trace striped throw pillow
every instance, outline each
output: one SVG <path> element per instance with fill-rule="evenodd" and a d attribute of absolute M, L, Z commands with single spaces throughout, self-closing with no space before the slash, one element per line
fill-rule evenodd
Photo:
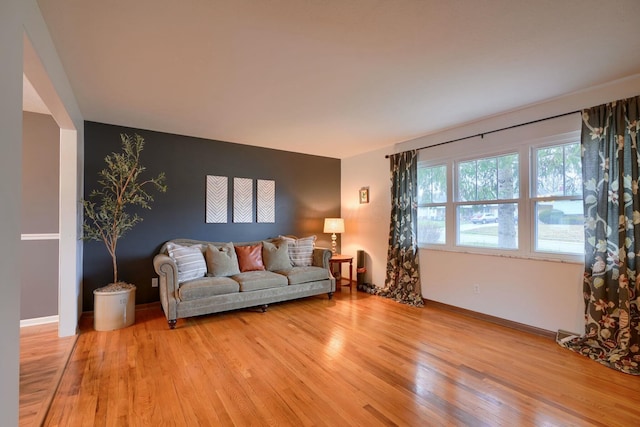
<path fill-rule="evenodd" d="M 315 235 L 298 239 L 285 236 L 279 236 L 279 238 L 287 242 L 289 255 L 294 266 L 312 266 L 312 261 L 313 253 L 316 237 Z"/>
<path fill-rule="evenodd" d="M 168 254 L 176 263 L 178 271 L 178 282 L 182 283 L 189 280 L 204 277 L 207 271 L 206 264 L 200 245 L 187 246 L 183 246 L 173 243 L 169 243 L 167 246 Z"/>

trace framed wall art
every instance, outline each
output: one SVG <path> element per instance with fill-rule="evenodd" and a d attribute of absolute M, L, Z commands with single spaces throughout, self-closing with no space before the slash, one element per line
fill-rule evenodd
<path fill-rule="evenodd" d="M 275 180 L 267 180 L 257 179 L 257 212 L 256 214 L 258 223 L 275 223 Z"/>
<path fill-rule="evenodd" d="M 208 175 L 206 178 L 206 223 L 227 223 L 227 209 L 228 187 L 228 178 L 223 176 L 216 176 Z"/>
<path fill-rule="evenodd" d="M 359 191 L 359 198 L 360 204 L 367 203 L 369 203 L 369 187 L 361 187 Z"/>
<path fill-rule="evenodd" d="M 233 223 L 253 223 L 253 180 L 249 178 L 233 178 L 233 190 L 234 194 L 233 199 Z"/>

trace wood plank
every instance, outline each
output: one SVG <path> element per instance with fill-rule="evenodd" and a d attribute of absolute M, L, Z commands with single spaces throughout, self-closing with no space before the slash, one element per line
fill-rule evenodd
<path fill-rule="evenodd" d="M 20 328 L 20 377 L 19 410 L 19 425 L 24 427 L 31 426 L 40 426 L 44 419 L 76 340 L 77 336 L 61 338 L 58 337 L 58 322 Z"/>
<path fill-rule="evenodd" d="M 181 320 L 176 330 L 169 330 L 158 305 L 136 311 L 136 325 L 119 331 L 93 332 L 89 318 L 83 322 L 82 331 L 44 425 L 58 426 L 83 425 L 277 425 L 281 426 L 486 425 L 599 425 L 616 426 L 635 425 L 640 415 L 637 398 L 640 387 L 640 378 L 616 372 L 562 348 L 551 339 L 476 319 L 435 306 L 416 308 L 344 288 L 331 301 L 321 296 L 272 305 L 266 313 L 251 309 Z"/>

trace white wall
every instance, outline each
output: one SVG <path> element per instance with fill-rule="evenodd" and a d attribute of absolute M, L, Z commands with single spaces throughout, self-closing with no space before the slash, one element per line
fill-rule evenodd
<path fill-rule="evenodd" d="M 352 255 L 356 261 L 357 250 L 365 250 L 366 283 L 372 283 L 380 287 L 384 285 L 391 204 L 390 199 L 389 160 L 385 159 L 385 155 L 390 153 L 390 149 L 383 149 L 347 159 L 343 159 L 341 163 L 341 214 L 345 221 L 345 233 L 341 235 L 341 254 Z M 361 187 L 369 187 L 369 203 L 359 204 L 359 191 Z M 357 275 L 354 270 L 354 280 Z"/>
<path fill-rule="evenodd" d="M 19 274 L 20 216 L 22 129 L 22 46 L 21 5 L 19 0 L 0 1 L 0 65 L 2 72 L 0 82 L 0 132 L 2 136 L 0 162 L 0 196 L 2 200 L 0 204 L 0 239 L 3 243 L 0 247 L 0 262 L 2 297 L 0 301 L 0 382 L 0 424 L 8 426 L 18 425 L 19 367 L 19 329 L 20 279 Z"/>
<path fill-rule="evenodd" d="M 564 329 L 576 332 L 583 332 L 582 264 L 510 258 L 484 255 L 428 250 L 422 249 L 420 253 L 420 261 L 423 297 L 470 310 L 552 331 Z M 373 265 L 366 265 L 372 274 L 373 283 L 380 287 L 384 285 L 390 202 L 389 161 L 383 155 L 417 148 L 565 113 L 640 94 L 640 74 L 631 77 L 459 127 L 392 146 L 387 148 L 342 160 L 342 215 L 348 220 L 346 232 L 342 236 L 343 252 L 355 254 L 355 250 L 362 248 L 371 256 Z M 385 200 L 367 207 L 357 206 L 357 188 L 368 185 L 376 189 L 376 197 Z M 473 294 L 473 284 L 480 284 L 480 294 Z M 464 144 L 479 143 L 477 138 Z"/>
<path fill-rule="evenodd" d="M 24 37 L 25 31 L 34 43 L 35 51 L 41 59 L 57 93 L 61 94 L 62 104 L 73 119 L 73 126 L 77 129 L 82 129 L 83 120 L 42 18 L 35 0 L 2 0 L 0 4 L 0 67 L 2 71 L 0 81 L 0 132 L 2 136 L 0 162 L 0 219 L 0 241 L 4 242 L 0 249 L 0 262 L 2 297 L 0 301 L 0 393 L 0 426 L 17 426 L 19 410 L 19 319 L 20 295 L 19 252 L 20 238 L 22 123 L 22 85 Z M 77 205 L 80 186 L 76 178 L 73 204 Z M 74 158 L 71 174 L 77 177 L 78 158 Z M 76 137 L 74 144 L 82 148 L 82 135 Z M 74 281 L 79 280 L 77 266 L 74 259 Z M 74 230 L 78 229 L 76 216 L 74 218 Z M 75 288 L 76 284 L 72 282 L 70 288 Z M 77 239 L 77 231 L 72 238 Z"/>
<path fill-rule="evenodd" d="M 568 263 L 491 256 L 466 253 L 420 250 L 420 262 L 423 297 L 432 300 L 551 331 L 562 329 L 577 332 L 583 332 L 582 264 Z M 473 293 L 473 284 L 480 284 L 480 294 Z"/>
<path fill-rule="evenodd" d="M 82 213 L 79 202 L 82 196 L 83 154 L 84 141 L 83 132 L 84 123 L 78 105 L 39 8 L 35 0 L 23 0 L 23 21 L 24 35 L 23 39 L 24 55 L 23 65 L 25 74 L 49 110 L 60 129 L 60 199 L 59 230 L 60 234 L 59 249 L 59 336 L 67 336 L 76 334 L 78 320 L 81 312 L 82 290 L 82 256 L 81 225 Z"/>

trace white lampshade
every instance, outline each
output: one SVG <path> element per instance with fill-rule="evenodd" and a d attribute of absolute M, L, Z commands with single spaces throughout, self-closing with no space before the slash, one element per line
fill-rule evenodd
<path fill-rule="evenodd" d="M 344 220 L 341 218 L 325 218 L 324 223 L 324 233 L 344 233 L 345 230 L 344 225 Z"/>

